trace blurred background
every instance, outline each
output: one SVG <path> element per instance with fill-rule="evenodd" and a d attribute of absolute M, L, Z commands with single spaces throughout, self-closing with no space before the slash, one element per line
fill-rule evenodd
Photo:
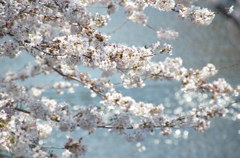
<path fill-rule="evenodd" d="M 161 129 L 157 129 L 152 133 L 147 133 L 147 137 L 144 141 L 139 143 L 135 142 L 130 143 L 125 140 L 124 135 L 119 136 L 109 133 L 107 129 L 97 129 L 94 133 L 89 136 L 86 131 L 79 129 L 72 133 L 63 133 L 55 129 L 51 138 L 41 141 L 42 144 L 55 147 L 62 147 L 66 139 L 65 135 L 69 134 L 77 138 L 84 137 L 84 143 L 90 144 L 85 158 L 98 158 L 98 157 L 111 158 L 130 157 L 135 158 L 155 158 L 159 157 L 170 158 L 183 158 L 187 157 L 196 158 L 204 157 L 233 158 L 240 158 L 240 116 L 239 111 L 240 104 L 238 103 L 232 108 L 225 118 L 216 118 L 211 120 L 211 127 L 202 134 L 199 133 L 189 128 L 173 130 L 173 133 L 169 136 L 161 136 Z M 240 17 L 239 0 L 201 0 L 192 4 L 207 8 L 218 13 L 210 26 L 200 27 L 186 21 L 177 18 L 177 13 L 173 12 L 161 12 L 152 8 L 147 8 L 144 13 L 149 17 L 148 21 L 148 25 L 158 30 L 162 27 L 172 29 L 179 32 L 179 36 L 176 40 L 170 41 L 160 41 L 161 44 L 167 43 L 172 45 L 174 54 L 170 57 L 182 57 L 185 68 L 201 69 L 209 63 L 214 64 L 217 68 L 240 62 L 240 27 L 238 24 Z M 115 89 L 122 91 L 123 95 L 130 96 L 136 100 L 157 105 L 162 103 L 165 107 L 165 111 L 169 116 L 184 112 L 208 100 L 208 94 L 184 93 L 179 90 L 181 86 L 178 82 L 162 81 L 154 82 L 146 81 L 146 86 L 142 89 L 125 89 L 120 85 Z M 142 46 L 149 45 L 158 41 L 156 31 L 128 21 L 122 28 L 111 34 L 111 43 L 124 43 L 130 46 Z M 79 87 L 75 88 L 76 93 L 70 94 L 65 93 L 59 96 L 56 91 L 49 89 L 42 95 L 56 99 L 60 102 L 63 101 L 69 102 L 75 110 L 79 106 L 86 106 L 89 104 L 99 105 L 100 98 L 96 97 L 91 97 L 91 93 L 80 85 Z M 4 58 L 0 60 L 0 74 L 2 75 L 9 71 L 15 71 L 21 68 L 28 62 L 34 62 L 33 58 L 25 52 L 16 59 L 12 59 Z M 240 84 L 240 65 L 228 68 L 221 69 L 217 75 L 209 80 L 212 81 L 218 78 L 223 78 L 234 87 Z M 107 27 L 101 28 L 100 31 L 106 33 L 111 32 L 125 23 L 126 19 L 121 8 L 115 14 L 111 15 L 111 20 Z M 46 83 L 50 85 L 55 81 L 60 81 L 62 78 L 55 73 L 48 76 L 40 75 L 35 78 L 26 80 L 23 84 L 29 87 L 36 83 L 46 85 Z M 101 71 L 93 70 L 84 67 L 80 67 L 80 71 L 90 73 L 92 77 L 100 77 Z M 229 8 L 231 5 L 235 5 L 233 14 L 229 17 L 221 8 L 225 7 Z M 106 9 L 102 8 L 90 8 L 89 6 L 88 10 L 95 13 L 105 14 Z M 154 61 L 164 61 L 168 54 L 162 54 L 154 58 Z M 113 83 L 121 81 L 118 74 L 110 79 Z M 57 150 L 53 149 L 56 154 L 60 155 L 65 150 Z M 188 5 L 190 0 L 178 0 Z M 146 150 L 138 151 L 144 145 Z M 2 40 L 7 40 L 7 37 Z"/>

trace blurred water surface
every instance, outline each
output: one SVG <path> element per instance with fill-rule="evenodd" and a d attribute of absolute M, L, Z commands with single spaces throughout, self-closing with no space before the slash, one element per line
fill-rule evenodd
<path fill-rule="evenodd" d="M 129 143 L 125 140 L 123 134 L 122 136 L 110 134 L 106 129 L 97 129 L 94 133 L 89 136 L 86 132 L 80 129 L 70 134 L 77 138 L 84 137 L 84 143 L 89 143 L 89 149 L 85 157 L 90 158 L 104 157 L 109 158 L 118 158 L 133 153 L 138 150 L 138 146 L 145 146 L 147 151 L 138 152 L 128 157 L 133 157 L 144 158 L 148 157 L 155 158 L 159 157 L 172 158 L 179 158 L 190 157 L 194 158 L 205 157 L 214 157 L 223 158 L 225 157 L 238 158 L 240 154 L 240 115 L 237 116 L 236 109 L 232 109 L 227 117 L 223 119 L 216 118 L 212 120 L 210 129 L 201 134 L 187 128 L 173 131 L 172 135 L 165 137 L 160 134 L 161 130 L 157 129 L 151 134 L 147 134 L 147 139 L 139 144 L 135 142 Z M 173 41 L 165 41 L 173 46 L 173 53 L 172 57 L 181 57 L 183 60 L 183 65 L 188 68 L 200 69 L 208 63 L 213 63 L 216 67 L 220 67 L 239 62 L 240 60 L 240 52 L 237 46 L 231 43 L 229 37 L 228 20 L 221 15 L 217 15 L 212 24 L 205 27 L 199 27 L 191 23 L 176 18 L 177 13 L 171 12 L 161 12 L 155 9 L 149 8 L 145 12 L 149 17 L 148 24 L 152 27 L 157 29 L 164 28 L 169 28 L 179 32 L 179 37 Z M 170 115 L 180 112 L 198 105 L 200 101 L 208 96 L 200 94 L 185 94 L 179 91 L 180 84 L 168 81 L 154 82 L 146 81 L 147 85 L 142 89 L 133 89 L 127 90 L 118 85 L 116 89 L 121 90 L 123 95 L 133 97 L 136 101 L 140 101 L 157 104 L 163 104 L 166 108 L 165 112 Z M 158 41 L 155 31 L 143 26 L 135 24 L 129 21 L 124 27 L 112 34 L 111 42 L 139 46 L 149 45 Z M 45 95 L 50 98 L 55 98 L 59 101 L 66 101 L 73 105 L 78 105 L 99 104 L 100 98 L 91 98 L 90 93 L 81 86 L 75 89 L 76 93 L 72 94 L 65 94 L 59 97 L 54 90 L 46 91 Z M 0 72 L 2 75 L 10 70 L 15 71 L 22 67 L 28 62 L 34 60 L 25 51 L 18 59 L 10 60 L 6 58 L 0 60 Z M 212 80 L 222 77 L 234 87 L 240 84 L 240 66 L 236 66 L 230 68 L 222 69 Z M 124 17 L 123 10 L 119 9 L 115 14 L 111 16 L 111 21 L 107 27 L 101 29 L 101 31 L 107 33 L 122 25 L 126 20 Z M 61 147 L 66 139 L 65 135 L 69 133 L 62 133 L 55 128 L 52 138 L 44 140 L 45 145 Z M 41 84 L 45 84 L 56 77 L 55 81 L 62 79 L 56 74 L 48 76 L 41 75 L 23 83 L 27 86 L 36 83 Z M 99 77 L 101 73 L 99 71 L 81 67 L 81 72 L 88 72 L 94 77 Z M 154 61 L 162 61 L 169 55 L 163 54 L 154 58 Z M 103 13 L 106 11 L 101 8 L 89 8 L 90 11 Z M 119 74 L 111 78 L 112 82 L 120 82 Z M 199 5 L 206 6 L 212 10 L 212 6 L 200 3 Z M 62 150 L 54 150 L 56 153 L 61 154 Z"/>

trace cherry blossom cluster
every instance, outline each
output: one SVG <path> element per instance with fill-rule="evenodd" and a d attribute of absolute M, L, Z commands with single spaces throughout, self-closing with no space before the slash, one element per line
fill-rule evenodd
<path fill-rule="evenodd" d="M 74 91 L 73 87 L 77 87 L 80 85 L 77 83 L 73 83 L 73 84 L 69 82 L 65 82 L 61 81 L 62 82 L 56 82 L 51 86 L 49 87 L 55 89 L 56 89 L 59 95 L 60 94 L 64 94 L 64 92 L 60 90 L 66 88 L 68 89 L 67 93 L 74 93 Z"/>
<path fill-rule="evenodd" d="M 147 4 L 142 1 L 135 1 L 135 2 L 128 0 L 129 1 L 125 1 L 122 5 L 122 7 L 126 10 L 127 16 L 128 19 L 135 23 L 144 25 L 145 26 L 147 22 L 148 17 L 143 13 L 143 11 L 147 6 Z"/>
<path fill-rule="evenodd" d="M 0 149 L 3 151 L 7 151 L 18 156 L 26 155 L 31 158 L 33 155 L 38 156 L 44 156 L 48 155 L 46 151 L 40 149 L 40 147 L 38 144 L 38 140 L 45 138 L 50 136 L 52 129 L 51 125 L 45 124 L 40 124 L 35 121 L 34 115 L 30 115 L 30 112 L 26 113 L 20 112 L 20 114 L 17 110 L 17 104 L 22 103 L 26 104 L 27 99 L 32 100 L 30 95 L 25 91 L 24 87 L 21 87 L 15 84 L 11 83 L 11 85 L 1 84 L 1 93 L 0 91 L 1 99 L 0 105 L 1 111 L 1 118 L 0 116 L 1 124 L 1 130 L 0 135 L 1 137 L 0 142 L 1 144 Z M 15 94 L 13 89 L 17 92 Z M 14 87 L 9 87 L 12 85 Z"/>
<path fill-rule="evenodd" d="M 31 89 L 31 93 L 34 98 L 37 98 L 45 91 L 43 87 L 39 86 L 41 88 L 37 88 L 33 87 Z"/>
<path fill-rule="evenodd" d="M 20 49 L 18 44 L 10 40 L 9 41 L 5 41 L 5 42 L 1 44 L 1 49 L 0 47 L 1 52 L 0 53 L 0 57 L 5 56 L 9 57 L 10 59 L 15 58 L 17 58 L 21 53 Z"/>
<path fill-rule="evenodd" d="M 71 116 L 71 108 L 69 104 L 64 102 L 58 104 L 55 100 L 44 98 L 37 100 L 28 93 L 25 88 L 11 82 L 11 84 L 1 83 L 0 88 L 1 102 L 0 100 L 1 110 L 1 134 L 0 132 L 1 138 L 0 140 L 1 144 L 1 150 L 10 152 L 18 156 L 24 155 L 28 155 L 28 157 L 37 156 L 46 156 L 49 154 L 41 149 L 38 144 L 39 140 L 43 139 L 50 136 L 52 129 L 55 124 L 50 123 L 46 124 L 43 124 L 37 121 L 36 122 L 36 118 L 43 120 L 51 120 L 58 123 L 57 126 L 63 131 L 73 131 L 76 127 L 78 122 L 80 123 L 81 121 L 74 121 Z M 90 127 L 92 126 L 90 122 L 92 120 L 94 121 L 97 115 L 92 109 L 91 105 L 89 108 L 84 111 L 81 117 L 77 116 L 78 119 L 84 117 L 90 123 Z M 22 104 L 27 106 L 26 110 L 21 110 L 21 108 L 19 112 L 18 104 Z M 81 149 L 76 149 L 75 148 L 76 152 L 85 151 L 81 145 Z M 74 143 L 67 148 L 67 149 L 71 151 Z M 101 122 L 97 116 L 97 123 Z"/>
<path fill-rule="evenodd" d="M 134 141 L 135 138 L 137 142 L 143 141 L 144 140 L 146 136 L 145 133 L 140 132 L 142 131 L 136 130 L 133 134 L 129 133 L 130 134 L 126 134 L 126 139 L 129 143 L 130 142 Z"/>
<path fill-rule="evenodd" d="M 175 4 L 175 1 L 173 0 L 158 0 L 156 1 L 151 0 L 147 1 L 150 6 L 160 10 L 161 11 L 170 11 L 174 8 Z"/>
<path fill-rule="evenodd" d="M 125 10 L 126 18 L 137 24 L 147 25 L 147 17 L 143 11 L 149 6 L 162 11 L 173 11 L 178 13 L 178 17 L 185 19 L 201 26 L 210 25 L 216 13 L 196 6 L 187 7 L 172 0 L 133 0 L 117 0 L 113 1 L 107 0 L 94 0 L 88 1 L 70 0 L 17 0 L 13 1 L 1 0 L 0 5 L 0 37 L 9 36 L 11 40 L 3 42 L 0 49 L 0 57 L 17 58 L 23 50 L 35 59 L 33 66 L 27 64 L 23 70 L 8 73 L 0 79 L 0 149 L 16 156 L 37 157 L 52 157 L 38 141 L 51 136 L 53 127 L 63 132 L 74 132 L 77 127 L 87 131 L 90 136 L 98 128 L 106 128 L 112 133 L 124 135 L 127 141 L 143 141 L 146 137 L 146 132 L 153 132 L 156 128 L 160 128 L 164 136 L 171 134 L 173 128 L 191 127 L 201 133 L 210 127 L 210 118 L 217 117 L 223 117 L 228 111 L 228 107 L 221 100 L 227 101 L 240 93 L 240 85 L 233 89 L 223 78 L 212 82 L 208 82 L 209 78 L 215 75 L 218 70 L 213 64 L 209 64 L 201 70 L 188 69 L 182 66 L 182 58 L 172 58 L 168 57 L 163 61 L 153 62 L 152 58 L 163 53 L 172 54 L 172 46 L 166 43 L 162 45 L 158 42 L 142 47 L 128 46 L 124 44 L 109 43 L 110 37 L 96 29 L 106 26 L 111 16 L 120 6 Z M 115 90 L 115 84 L 106 79 L 117 73 L 121 74 L 121 85 L 125 88 L 141 88 L 146 85 L 145 80 L 149 79 L 155 81 L 167 80 L 177 82 L 182 86 L 181 90 L 186 92 L 191 91 L 211 94 L 212 98 L 207 107 L 201 105 L 183 115 L 168 116 L 164 111 L 164 104 L 156 105 L 152 103 L 137 102 L 129 96 L 123 96 L 121 92 Z M 48 75 L 54 73 L 61 75 L 64 81 L 52 83 L 51 89 L 56 89 L 59 95 L 63 94 L 62 89 L 67 88 L 69 93 L 74 93 L 73 87 L 77 87 L 79 82 L 85 88 L 99 95 L 102 99 L 97 106 L 80 107 L 73 111 L 72 106 L 66 102 L 60 102 L 43 96 L 44 92 L 48 90 L 45 85 L 35 85 L 31 87 L 26 87 L 16 83 L 41 74 Z M 83 144 L 83 138 L 75 139 L 69 136 L 62 148 L 67 149 L 61 156 L 66 157 L 77 157 L 86 154 L 88 145 Z M 106 15 L 92 14 L 87 10 L 87 6 L 97 3 L 106 6 Z M 176 39 L 178 32 L 163 29 L 157 32 L 157 36 L 162 40 Z M 79 65 L 102 71 L 101 78 L 91 78 L 89 73 L 84 73 L 77 69 Z M 127 129 L 132 129 L 131 133 L 126 133 Z"/>
<path fill-rule="evenodd" d="M 69 137 L 67 142 L 65 143 L 65 147 L 67 150 L 63 153 L 63 157 L 77 157 L 81 155 L 85 155 L 85 154 L 87 150 L 88 146 L 83 144 L 82 141 L 83 138 L 81 138 L 77 141 L 75 140 L 74 142 L 73 138 Z"/>
<path fill-rule="evenodd" d="M 74 117 L 75 122 L 76 121 L 77 126 L 85 130 L 88 130 L 90 135 L 93 131 L 94 132 L 98 125 L 103 125 L 106 123 L 102 122 L 102 117 L 100 113 L 98 112 L 98 108 L 92 105 L 89 105 L 88 108 L 83 108 L 79 109 L 80 113 L 79 111 Z"/>
<path fill-rule="evenodd" d="M 173 30 L 165 29 L 161 28 L 161 31 L 157 31 L 157 35 L 160 40 L 173 40 L 177 38 L 178 34 L 178 32 L 176 32 Z"/>
<path fill-rule="evenodd" d="M 25 70 L 20 70 L 16 72 L 14 72 L 8 71 L 5 76 L 5 77 L 2 78 L 2 82 L 9 82 L 15 80 L 19 80 L 23 81 L 28 78 L 31 77 L 33 77 L 42 73 L 43 72 L 40 67 L 36 65 L 34 65 L 32 66 L 27 63 L 23 69 Z M 51 70 L 47 72 L 45 72 L 43 73 L 48 74 L 54 71 Z M 41 89 L 43 88 L 38 88 Z"/>
<path fill-rule="evenodd" d="M 210 24 L 214 18 L 215 17 L 215 13 L 210 11 L 206 8 L 201 9 L 200 7 L 196 6 L 192 6 L 189 8 L 186 7 L 180 4 L 181 5 L 175 5 L 177 6 L 173 9 L 179 13 L 178 16 L 180 18 L 191 22 L 197 25 L 201 26 L 205 26 Z"/>

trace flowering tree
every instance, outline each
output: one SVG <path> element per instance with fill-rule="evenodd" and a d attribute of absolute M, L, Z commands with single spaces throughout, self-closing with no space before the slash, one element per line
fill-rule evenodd
<path fill-rule="evenodd" d="M 161 45 L 157 42 L 150 45 L 136 48 L 135 46 L 130 47 L 124 44 L 109 43 L 110 36 L 95 30 L 107 25 L 111 15 L 120 7 L 125 10 L 126 18 L 133 22 L 154 29 L 147 24 L 148 17 L 143 12 L 147 6 L 164 11 L 176 12 L 179 18 L 186 20 L 200 26 L 205 26 L 210 24 L 214 18 L 216 13 L 212 12 L 207 9 L 195 6 L 187 7 L 172 0 L 157 0 L 113 1 L 107 0 L 103 1 L 55 0 L 0 0 L 0 37 L 9 36 L 12 40 L 5 41 L 1 46 L 0 57 L 17 58 L 23 50 L 35 58 L 35 64 L 26 66 L 24 70 L 8 73 L 0 78 L 0 149 L 16 156 L 39 157 L 54 157 L 54 154 L 50 153 L 39 144 L 40 140 L 51 136 L 52 128 L 57 127 L 63 132 L 68 131 L 72 132 L 78 127 L 89 132 L 90 136 L 97 128 L 107 128 L 111 133 L 124 134 L 127 141 L 144 141 L 146 132 L 153 132 L 156 128 L 160 128 L 164 136 L 171 134 L 173 128 L 181 128 L 190 127 L 201 133 L 210 127 L 210 119 L 214 117 L 223 117 L 228 112 L 228 108 L 238 101 L 231 102 L 234 96 L 239 96 L 240 86 L 233 88 L 222 78 L 212 82 L 207 81 L 211 77 L 216 75 L 219 69 L 212 64 L 208 64 L 200 70 L 188 69 L 182 66 L 182 58 L 168 58 L 157 63 L 151 60 L 156 56 L 165 53 L 172 54 L 172 47 L 168 44 Z M 135 88 L 141 88 L 145 86 L 145 80 L 159 81 L 164 80 L 178 82 L 182 85 L 181 90 L 187 92 L 207 93 L 211 95 L 208 105 L 199 104 L 199 107 L 191 110 L 185 115 L 168 116 L 164 112 L 164 104 L 155 106 L 151 103 L 138 102 L 129 96 L 125 96 L 115 89 L 115 85 L 120 84 L 126 89 Z M 27 88 L 19 84 L 18 80 L 22 80 L 42 74 L 48 75 L 52 73 L 56 73 L 62 76 L 63 82 L 56 82 L 49 88 L 56 89 L 59 95 L 63 94 L 61 89 L 68 88 L 68 93 L 74 93 L 73 87 L 82 86 L 102 98 L 98 106 L 79 107 L 75 113 L 68 102 L 61 102 L 45 97 L 41 97 L 47 89 L 43 86 Z M 62 148 L 67 149 L 61 156 L 66 157 L 77 157 L 87 152 L 87 145 L 83 143 L 83 137 L 76 139 L 69 136 Z M 177 37 L 178 33 L 172 30 L 162 28 L 155 33 L 160 40 L 171 40 Z M 87 6 L 99 3 L 106 7 L 106 15 L 92 14 L 87 10 Z M 103 71 L 100 78 L 92 78 L 88 73 L 84 73 L 77 69 L 79 65 Z M 121 74 L 121 83 L 113 83 L 108 78 L 116 73 Z M 128 133 L 125 129 L 132 129 Z M 115 114 L 114 109 L 119 109 Z M 232 6 L 228 12 L 232 12 Z"/>

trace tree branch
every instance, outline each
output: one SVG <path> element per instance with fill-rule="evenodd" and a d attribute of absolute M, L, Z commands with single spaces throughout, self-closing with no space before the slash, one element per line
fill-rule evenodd
<path fill-rule="evenodd" d="M 227 65 L 216 69 L 218 70 L 231 67 L 235 66 L 240 64 L 240 62 L 230 65 Z"/>
<path fill-rule="evenodd" d="M 52 69 L 62 76 L 68 78 L 69 78 L 78 82 L 82 83 L 83 82 L 79 79 L 75 77 L 63 74 L 62 72 L 55 68 L 52 68 Z M 95 90 L 94 91 L 94 87 L 90 87 L 90 89 L 96 93 L 101 96 L 105 96 L 104 95 L 100 93 Z"/>
<path fill-rule="evenodd" d="M 127 20 L 119 27 L 118 27 L 112 31 L 107 33 L 107 35 L 109 35 L 116 32 L 118 30 L 122 28 L 129 20 Z"/>

